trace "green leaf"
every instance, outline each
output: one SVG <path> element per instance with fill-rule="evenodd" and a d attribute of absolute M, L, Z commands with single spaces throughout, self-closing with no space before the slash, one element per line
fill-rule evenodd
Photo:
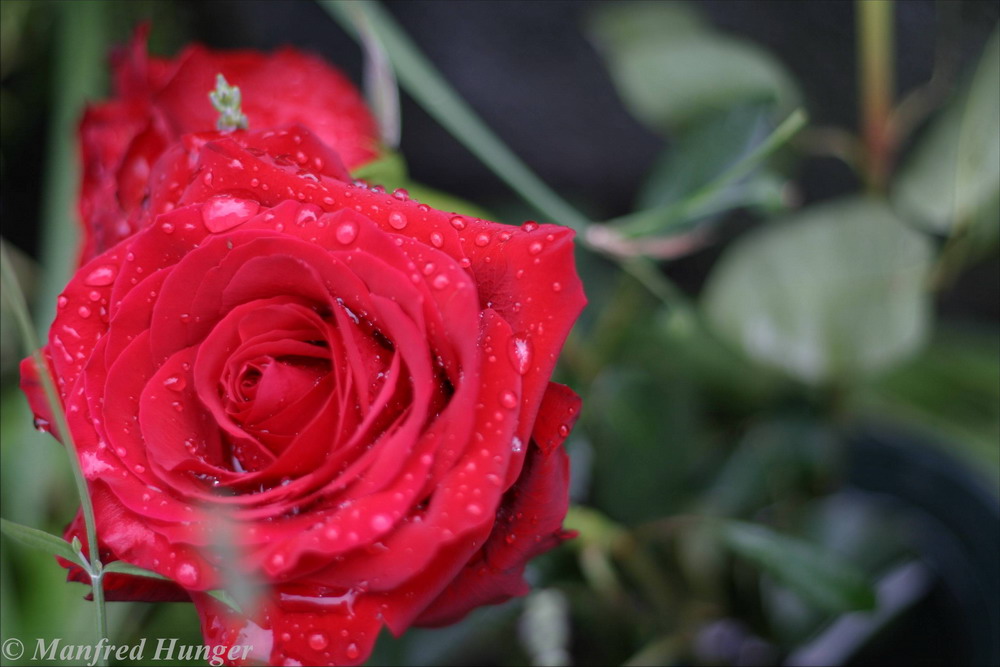
<path fill-rule="evenodd" d="M 960 456 L 971 469 L 985 476 L 996 489 L 1000 489 L 1000 360 L 997 353 L 997 333 L 995 329 L 983 331 L 951 329 L 938 332 L 922 355 L 883 377 L 861 396 L 860 406 L 868 413 L 881 419 L 889 417 L 924 428 L 934 434 L 928 441 L 946 448 L 951 454 Z"/>
<path fill-rule="evenodd" d="M 875 593 L 869 579 L 851 563 L 814 544 L 778 533 L 761 525 L 735 521 L 720 521 L 718 526 L 723 542 L 736 554 L 752 562 L 776 580 L 799 594 L 802 598 L 827 611 L 836 613 L 873 609 L 876 601 Z"/>
<path fill-rule="evenodd" d="M 243 613 L 241 606 L 238 603 L 226 590 L 222 589 L 208 591 L 208 594 L 220 602 L 231 608 L 238 613 Z"/>
<path fill-rule="evenodd" d="M 667 202 L 654 208 L 643 210 L 609 221 L 614 227 L 605 229 L 621 232 L 623 236 L 630 237 L 661 233 L 743 206 L 777 210 L 781 205 L 781 184 L 775 175 L 764 172 L 759 169 L 768 157 L 784 145 L 805 125 L 807 118 L 803 110 L 797 109 L 772 132 L 749 146 L 727 164 L 710 166 L 706 171 L 719 170 L 692 190 L 677 194 L 673 189 L 660 197 Z M 708 132 L 702 134 L 697 129 L 685 131 L 681 137 L 693 136 L 677 159 L 676 167 L 656 176 L 662 179 L 675 178 L 683 184 L 690 177 L 680 176 L 685 170 L 681 160 L 705 150 L 703 145 L 713 132 L 710 126 Z M 697 182 L 705 176 L 695 174 L 691 182 Z"/>
<path fill-rule="evenodd" d="M 467 216 L 493 220 L 493 215 L 485 209 L 473 203 L 461 198 L 421 184 L 410 182 L 405 186 L 411 197 L 438 210 L 449 212 L 453 212 Z"/>
<path fill-rule="evenodd" d="M 69 543 L 62 538 L 40 530 L 0 518 L 0 531 L 12 539 L 26 546 L 44 551 L 50 554 L 58 556 L 75 563 L 79 563 L 79 559 Z"/>
<path fill-rule="evenodd" d="M 766 138 L 772 128 L 769 111 L 765 105 L 755 104 L 742 106 L 707 115 L 696 123 L 687 131 L 679 134 L 669 149 L 663 153 L 651 171 L 638 196 L 636 208 L 647 209 L 678 201 L 711 183 L 740 159 L 748 154 Z"/>
<path fill-rule="evenodd" d="M 163 580 L 169 580 L 168 578 L 155 572 L 141 568 L 123 561 L 117 560 L 103 565 L 103 572 L 119 574 Z"/>
<path fill-rule="evenodd" d="M 402 155 L 392 150 L 382 147 L 380 157 L 357 168 L 351 174 L 353 178 L 363 180 L 375 185 L 381 185 L 390 190 L 407 186 L 408 180 L 407 166 Z"/>
<path fill-rule="evenodd" d="M 637 117 L 655 129 L 669 132 L 684 127 L 705 114 L 749 102 L 764 102 L 772 105 L 778 116 L 785 115 L 796 106 L 800 96 L 793 80 L 779 61 L 752 43 L 717 32 L 702 22 L 688 5 L 681 3 L 609 3 L 601 6 L 590 22 L 590 33 L 605 55 L 612 79 L 624 102 Z"/>
<path fill-rule="evenodd" d="M 893 192 L 893 202 L 903 214 L 918 221 L 931 230 L 946 234 L 973 223 L 986 224 L 994 241 L 1000 221 L 998 202 L 1000 190 L 1000 32 L 995 32 L 986 47 L 977 70 L 967 90 L 948 107 L 933 125 L 901 170 Z"/>
<path fill-rule="evenodd" d="M 927 238 L 901 223 L 884 203 L 875 199 L 847 198 L 806 209 L 781 222 L 754 230 L 729 247 L 712 271 L 702 299 L 707 318 L 719 335 L 759 362 L 781 369 L 802 381 L 819 384 L 834 381 L 848 381 L 887 368 L 918 350 L 926 340 L 930 318 L 930 299 L 925 289 L 932 253 Z"/>

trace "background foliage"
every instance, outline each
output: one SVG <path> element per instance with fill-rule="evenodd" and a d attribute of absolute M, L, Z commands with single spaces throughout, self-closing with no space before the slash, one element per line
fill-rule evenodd
<path fill-rule="evenodd" d="M 868 662 L 994 664 L 1000 661 L 1000 535 L 1000 355 L 998 349 L 1000 186 L 1000 53 L 995 2 L 832 3 L 387 3 L 388 11 L 488 126 L 560 194 L 587 220 L 578 261 L 591 303 L 567 345 L 559 377 L 584 395 L 585 415 L 568 443 L 574 462 L 572 524 L 581 537 L 531 567 L 537 591 L 526 599 L 479 611 L 457 626 L 382 641 L 372 664 L 856 664 Z M 317 3 L 61 3 L 2 1 L 2 143 L 0 163 L 3 235 L 21 250 L 12 259 L 43 330 L 74 256 L 74 127 L 83 101 L 106 95 L 105 51 L 128 37 L 136 20 L 153 19 L 152 50 L 170 54 L 192 39 L 217 47 L 271 48 L 285 42 L 317 51 L 361 81 L 362 54 Z M 529 206 L 450 135 L 456 110 L 445 108 L 435 119 L 404 95 L 399 156 L 362 174 L 430 201 L 447 191 L 510 223 L 561 215 Z M 2 324 L 2 511 L 4 518 L 59 533 L 77 504 L 62 449 L 35 431 L 16 385 L 16 363 L 23 354 L 5 309 Z M 0 636 L 92 642 L 93 622 L 82 585 L 68 584 L 54 560 L 3 538 L 0 565 Z M 111 603 L 112 642 L 164 637 L 198 643 L 197 617 L 189 605 Z"/>

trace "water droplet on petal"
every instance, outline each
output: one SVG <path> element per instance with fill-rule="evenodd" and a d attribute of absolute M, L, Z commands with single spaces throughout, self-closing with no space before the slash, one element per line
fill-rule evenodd
<path fill-rule="evenodd" d="M 506 390 L 501 393 L 500 399 L 502 406 L 509 409 L 513 409 L 517 407 L 518 403 L 516 395 L 512 391 Z"/>
<path fill-rule="evenodd" d="M 356 238 L 358 233 L 358 228 L 356 223 L 352 221 L 345 221 L 338 226 L 335 233 L 335 236 L 338 242 L 345 245 L 352 243 Z"/>
<path fill-rule="evenodd" d="M 543 247 L 542 243 L 537 241 L 529 244 L 528 250 L 529 254 L 533 255 L 537 255 L 542 251 Z"/>
<path fill-rule="evenodd" d="M 552 285 L 552 290 L 555 292 L 560 292 L 562 289 L 562 284 L 558 282 L 554 282 Z"/>
<path fill-rule="evenodd" d="M 440 290 L 446 288 L 450 284 L 450 280 L 446 275 L 442 273 L 435 277 L 432 283 L 433 287 Z"/>
<path fill-rule="evenodd" d="M 209 199 L 202 207 L 202 219 L 205 226 L 211 233 L 218 233 L 226 231 L 240 225 L 259 211 L 260 205 L 256 201 L 226 196 L 217 196 Z"/>
<path fill-rule="evenodd" d="M 383 514 L 376 514 L 371 521 L 371 525 L 374 530 L 379 532 L 387 530 L 392 525 L 391 519 L 387 516 Z"/>
<path fill-rule="evenodd" d="M 472 503 L 466 507 L 466 511 L 470 514 L 474 516 L 478 516 L 482 515 L 483 511 L 482 507 L 480 505 Z"/>
<path fill-rule="evenodd" d="M 326 636 L 321 633 L 314 633 L 309 636 L 308 641 L 309 647 L 317 651 L 321 651 L 327 647 L 328 643 Z"/>
<path fill-rule="evenodd" d="M 183 390 L 186 385 L 185 379 L 181 376 L 170 376 L 163 381 L 164 387 L 178 392 Z"/>
<path fill-rule="evenodd" d="M 357 658 L 360 654 L 359 650 L 355 643 L 351 643 L 346 647 L 345 653 L 348 659 L 353 660 Z"/>
<path fill-rule="evenodd" d="M 170 222 L 166 222 L 161 225 L 162 231 L 166 234 L 172 234 L 174 231 L 174 227 Z"/>
<path fill-rule="evenodd" d="M 444 242 L 443 236 L 438 232 L 433 232 L 430 236 L 430 241 L 432 245 L 436 248 L 440 248 L 443 246 Z"/>
<path fill-rule="evenodd" d="M 392 196 L 398 200 L 405 201 L 409 199 L 409 194 L 407 190 L 403 188 L 398 188 L 393 191 Z"/>
<path fill-rule="evenodd" d="M 181 563 L 177 568 L 175 576 L 178 582 L 185 587 L 192 587 L 198 583 L 199 574 L 198 571 L 194 565 L 190 563 Z"/>
<path fill-rule="evenodd" d="M 569 427 L 565 424 L 561 424 L 558 428 L 558 432 L 560 436 L 564 438 L 567 437 L 570 431 Z"/>
<path fill-rule="evenodd" d="M 80 306 L 77 311 L 80 317 L 84 318 L 88 318 L 91 314 L 91 310 L 86 306 Z"/>
<path fill-rule="evenodd" d="M 525 232 L 532 232 L 538 229 L 538 225 L 535 221 L 531 220 L 527 220 L 521 225 L 521 229 Z"/>
<path fill-rule="evenodd" d="M 401 213 L 393 211 L 395 212 L 390 213 L 388 219 L 390 225 L 395 229 L 400 230 L 406 227 L 408 221 L 407 220 L 406 216 Z"/>
<path fill-rule="evenodd" d="M 64 296 L 59 296 L 57 302 L 58 307 L 60 308 L 64 308 L 68 303 L 68 298 Z"/>
<path fill-rule="evenodd" d="M 514 437 L 512 440 L 512 451 L 516 453 L 520 453 L 523 449 L 523 443 L 520 438 Z"/>
<path fill-rule="evenodd" d="M 475 238 L 474 242 L 476 246 L 480 247 L 484 247 L 489 244 L 490 240 L 490 236 L 485 233 L 479 233 Z"/>
<path fill-rule="evenodd" d="M 455 216 L 450 219 L 451 225 L 456 229 L 460 231 L 465 229 L 466 225 L 466 222 L 463 216 Z"/>
<path fill-rule="evenodd" d="M 510 339 L 508 346 L 508 357 L 513 367 L 519 374 L 524 375 L 529 371 L 533 360 L 533 349 L 531 343 L 528 339 L 519 337 L 514 337 Z"/>
<path fill-rule="evenodd" d="M 84 280 L 84 283 L 91 286 L 105 286 L 112 283 L 116 273 L 116 269 L 114 266 L 106 265 L 97 268 L 90 272 Z"/>

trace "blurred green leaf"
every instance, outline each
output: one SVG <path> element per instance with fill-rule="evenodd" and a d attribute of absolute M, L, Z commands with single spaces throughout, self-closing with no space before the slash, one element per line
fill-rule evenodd
<path fill-rule="evenodd" d="M 688 4 L 676 3 L 610 3 L 601 5 L 590 21 L 588 30 L 605 55 L 611 76 L 624 102 L 637 117 L 652 127 L 662 131 L 673 131 L 683 127 L 705 114 L 748 102 L 766 102 L 774 105 L 777 116 L 785 115 L 796 105 L 800 97 L 793 79 L 776 59 L 754 44 L 716 31 L 701 21 Z"/>
<path fill-rule="evenodd" d="M 155 572 L 141 568 L 123 561 L 117 560 L 104 565 L 103 570 L 106 573 L 113 573 L 164 580 L 167 580 L 167 578 Z"/>
<path fill-rule="evenodd" d="M 806 382 L 821 383 L 850 380 L 886 368 L 919 349 L 928 334 L 930 301 L 925 289 L 932 251 L 926 238 L 899 222 L 885 204 L 875 199 L 848 198 L 806 209 L 777 224 L 755 230 L 729 247 L 712 271 L 702 299 L 708 319 L 721 336 L 744 350 L 754 360 L 777 367 Z"/>
<path fill-rule="evenodd" d="M 762 570 L 820 608 L 836 613 L 873 609 L 876 599 L 872 586 L 864 574 L 849 562 L 829 551 L 809 542 L 783 535 L 761 525 L 735 521 L 722 521 L 717 525 L 723 540 L 733 552 L 754 563 Z"/>
<path fill-rule="evenodd" d="M 678 135 L 668 150 L 661 155 L 642 187 L 637 198 L 637 209 L 647 209 L 678 201 L 712 182 L 742 158 L 750 154 L 770 133 L 773 128 L 770 110 L 763 104 L 743 105 L 712 114 L 707 114 L 687 131 Z"/>
<path fill-rule="evenodd" d="M 887 415 L 911 424 L 917 424 L 935 434 L 931 442 L 940 442 L 974 469 L 985 474 L 994 485 L 1000 483 L 1000 359 L 997 354 L 997 331 L 975 331 L 952 328 L 939 332 L 921 355 L 880 379 L 860 399 L 863 410 L 884 419 Z"/>
<path fill-rule="evenodd" d="M 356 179 L 363 180 L 373 185 L 380 185 L 391 191 L 398 189 L 404 189 L 411 198 L 439 210 L 454 212 L 464 215 L 486 219 L 493 219 L 490 213 L 481 207 L 461 198 L 412 181 L 409 177 L 405 160 L 401 154 L 383 147 L 381 157 L 363 165 L 353 171 L 352 176 Z"/>
<path fill-rule="evenodd" d="M 624 216 L 611 221 L 617 230 L 628 236 L 636 236 L 659 233 L 715 216 L 739 207 L 753 207 L 776 210 L 782 206 L 781 183 L 777 176 L 759 169 L 766 159 L 790 140 L 806 123 L 806 113 L 798 108 L 773 131 L 737 152 L 733 159 L 725 164 L 714 165 L 709 171 L 714 171 L 710 179 L 691 190 L 675 195 L 678 201 L 668 201 L 660 206 Z M 697 134 L 687 146 L 686 155 L 679 156 L 679 160 L 688 159 L 694 161 L 700 145 L 709 139 L 709 134 Z M 684 169 L 683 162 L 678 161 L 674 176 L 684 184 L 684 177 L 680 176 Z M 684 132 L 681 137 L 687 137 L 690 132 Z"/>
<path fill-rule="evenodd" d="M 490 220 L 494 219 L 493 214 L 482 207 L 459 197 L 410 181 L 406 187 L 411 197 L 438 210 L 457 213 L 462 215 Z"/>
<path fill-rule="evenodd" d="M 1000 191 L 1000 32 L 995 32 L 987 45 L 968 89 L 950 105 L 933 125 L 900 172 L 893 193 L 893 200 L 903 214 L 920 222 L 933 231 L 944 234 L 952 233 L 958 228 L 977 222 L 990 227 L 989 234 L 995 241 L 1000 215 L 997 198 Z"/>
<path fill-rule="evenodd" d="M 382 147 L 380 157 L 356 168 L 351 174 L 353 178 L 363 180 L 375 185 L 381 185 L 390 190 L 401 187 L 405 187 L 408 182 L 408 172 L 405 160 L 401 154 L 388 148 Z"/>
<path fill-rule="evenodd" d="M 0 518 L 0 531 L 12 539 L 26 546 L 54 555 L 59 556 L 72 562 L 80 562 L 70 544 L 60 537 L 51 534 L 40 530 Z"/>
<path fill-rule="evenodd" d="M 794 496 L 797 491 L 809 487 L 810 478 L 818 476 L 830 467 L 831 453 L 837 449 L 837 443 L 830 431 L 817 422 L 800 418 L 779 417 L 756 424 L 750 428 L 725 462 L 718 470 L 703 500 L 706 513 L 727 517 L 747 516 L 772 502 Z"/>

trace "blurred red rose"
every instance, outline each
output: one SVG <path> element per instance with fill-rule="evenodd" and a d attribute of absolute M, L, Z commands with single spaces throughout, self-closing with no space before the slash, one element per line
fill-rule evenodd
<path fill-rule="evenodd" d="M 338 154 L 349 170 L 364 164 L 378 156 L 377 126 L 358 91 L 346 77 L 317 57 L 287 47 L 270 55 L 252 51 L 213 51 L 198 45 L 190 46 L 172 60 L 148 56 L 146 46 L 147 27 L 140 28 L 132 42 L 112 55 L 116 98 L 87 108 L 80 127 L 83 179 L 79 204 L 84 236 L 79 263 L 83 264 L 137 230 L 136 218 L 143 205 L 149 173 L 162 152 L 182 135 L 214 128 L 217 115 L 207 96 L 219 73 L 243 92 L 243 109 L 252 128 L 274 127 L 302 123 Z"/>
<path fill-rule="evenodd" d="M 579 411 L 575 393 L 549 381 L 561 346 L 585 300 L 574 265 L 571 230 L 531 222 L 517 228 L 434 210 L 398 192 L 352 184 L 338 156 L 317 134 L 299 124 L 254 127 L 253 84 L 242 91 L 252 129 L 226 134 L 209 130 L 215 119 L 185 117 L 183 129 L 205 129 L 159 147 L 145 177 L 136 181 L 134 232 L 81 267 L 64 292 L 44 352 L 56 379 L 95 506 L 102 559 L 123 560 L 166 576 L 170 583 L 109 574 L 109 599 L 162 599 L 191 596 L 198 608 L 207 645 L 254 645 L 251 659 L 279 664 L 359 664 L 366 659 L 383 624 L 396 634 L 415 624 L 451 623 L 473 608 L 525 593 L 524 564 L 566 537 L 561 526 L 567 507 L 568 460 L 561 446 Z M 234 579 L 263 583 L 256 607 L 237 613 L 206 593 Z M 166 65 L 143 69 L 167 100 L 196 94 L 159 85 L 168 76 L 173 83 L 202 50 L 194 49 L 169 76 Z M 51 421 L 31 363 L 24 361 L 22 384 L 41 423 Z M 240 86 L 258 79 L 248 66 L 225 74 Z M 65 535 L 87 542 L 78 519 Z M 205 97 L 213 82 L 206 74 L 196 96 Z M 267 70 L 271 60 L 244 55 Z"/>

